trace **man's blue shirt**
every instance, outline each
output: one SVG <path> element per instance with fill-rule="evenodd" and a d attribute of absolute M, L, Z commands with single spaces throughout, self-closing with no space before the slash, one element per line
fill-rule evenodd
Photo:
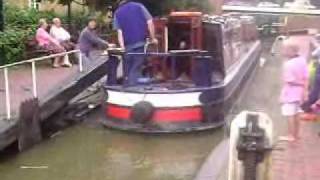
<path fill-rule="evenodd" d="M 124 39 L 124 43 L 127 50 L 128 49 L 139 48 L 139 47 L 144 46 L 146 39 L 148 36 L 148 27 L 147 22 L 152 19 L 152 17 L 148 10 L 140 3 L 132 2 L 128 2 L 123 4 L 116 10 L 113 23 L 114 25 L 114 29 L 118 30 L 122 30 Z"/>

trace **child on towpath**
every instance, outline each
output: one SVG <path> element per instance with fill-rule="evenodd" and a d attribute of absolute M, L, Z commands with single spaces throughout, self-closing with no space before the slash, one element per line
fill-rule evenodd
<path fill-rule="evenodd" d="M 280 98 L 282 115 L 288 120 L 288 136 L 279 138 L 280 140 L 293 141 L 297 140 L 299 137 L 299 119 L 298 115 L 300 110 L 300 106 L 307 96 L 308 80 L 308 68 L 306 60 L 303 56 L 299 55 L 299 47 L 296 42 L 290 39 L 284 41 L 282 49 L 282 53 L 284 57 L 283 70 L 282 80 L 283 84 L 281 93 Z"/>

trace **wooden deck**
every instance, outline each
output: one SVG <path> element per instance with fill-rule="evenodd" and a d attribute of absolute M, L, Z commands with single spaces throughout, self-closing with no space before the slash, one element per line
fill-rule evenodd
<path fill-rule="evenodd" d="M 91 63 L 90 68 L 84 68 L 87 70 L 83 72 L 79 72 L 79 67 L 76 65 L 71 68 L 61 68 L 53 69 L 49 64 L 41 63 L 37 66 L 37 74 L 38 96 L 41 108 L 41 113 L 40 115 L 42 120 L 46 119 L 62 107 L 66 105 L 69 101 L 95 82 L 103 77 L 106 73 L 106 58 L 101 56 Z M 25 100 L 32 97 L 32 88 L 31 67 L 26 65 L 21 66 L 9 69 L 10 89 L 11 96 L 12 120 L 6 120 L 5 95 L 5 84 L 2 70 L 0 70 L 0 148 L 1 150 L 16 140 L 17 140 L 17 135 L 19 131 L 17 125 L 20 103 Z"/>

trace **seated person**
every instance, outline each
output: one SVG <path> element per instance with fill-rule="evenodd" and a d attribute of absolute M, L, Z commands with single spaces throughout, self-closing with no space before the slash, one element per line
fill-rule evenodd
<path fill-rule="evenodd" d="M 50 35 L 55 38 L 55 39 L 59 41 L 59 42 L 67 51 L 71 51 L 71 50 L 75 49 L 75 45 L 72 41 L 71 43 L 71 36 L 69 32 L 64 29 L 61 25 L 61 20 L 58 18 L 54 18 L 53 20 L 53 24 L 50 30 Z"/>
<path fill-rule="evenodd" d="M 80 35 L 78 44 L 84 64 L 85 68 L 89 69 L 92 63 L 96 58 L 94 57 L 93 56 L 91 52 L 97 48 L 95 47 L 99 47 L 106 48 L 109 46 L 109 43 L 99 37 L 98 36 L 96 32 L 97 23 L 95 18 L 90 18 L 88 22 L 88 26 L 84 28 Z M 108 77 L 106 84 L 109 85 L 115 85 L 117 82 L 117 69 L 119 62 L 119 60 L 114 56 L 110 56 L 108 60 L 107 68 L 107 79 Z M 102 57 L 104 56 L 99 56 Z"/>
<path fill-rule="evenodd" d="M 55 39 L 47 32 L 48 25 L 45 19 L 40 19 L 39 22 L 39 27 L 37 30 L 36 35 L 36 39 L 38 43 L 39 46 L 44 49 L 49 51 L 50 53 L 54 54 L 66 52 L 65 48 Z M 65 57 L 55 57 L 53 63 L 53 67 L 56 68 L 62 66 L 71 67 L 71 64 L 65 63 L 64 58 Z"/>

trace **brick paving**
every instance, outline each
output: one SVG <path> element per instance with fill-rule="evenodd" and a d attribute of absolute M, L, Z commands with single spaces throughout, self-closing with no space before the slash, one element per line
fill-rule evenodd
<path fill-rule="evenodd" d="M 64 85 L 75 83 L 74 81 L 77 81 L 79 77 L 96 68 L 106 61 L 106 56 L 101 56 L 101 51 L 94 51 L 92 55 L 95 60 L 90 62 L 90 66 L 85 65 L 83 74 L 79 72 L 79 66 L 75 63 L 72 68 L 52 68 L 50 63 L 46 62 L 38 62 L 36 66 L 37 70 L 36 73 L 37 79 L 38 95 L 39 99 L 45 101 L 48 96 L 56 94 Z M 9 74 L 11 98 L 11 105 L 14 119 L 17 116 L 19 107 L 21 102 L 33 96 L 32 87 L 32 78 L 31 65 L 23 65 L 15 67 L 9 69 Z M 5 88 L 4 75 L 3 70 L 0 69 L 0 121 L 3 120 L 6 114 L 5 101 Z"/>
<path fill-rule="evenodd" d="M 27 66 L 19 66 L 21 67 L 9 69 L 9 74 L 11 98 L 11 106 L 14 114 L 16 115 L 19 107 L 20 103 L 25 100 L 32 97 L 32 86 L 31 67 Z M 58 68 L 54 69 L 49 65 L 40 65 L 37 70 L 37 77 L 38 95 L 40 99 L 44 97 L 48 94 L 55 89 L 59 88 L 60 83 L 68 80 L 73 76 L 75 76 L 78 72 L 78 66 L 74 66 L 71 68 Z M 5 91 L 4 78 L 3 71 L 0 70 L 0 100 L 1 98 L 0 107 L 0 119 L 5 116 Z"/>
<path fill-rule="evenodd" d="M 279 142 L 276 147 L 272 154 L 272 180 L 320 180 L 320 139 L 319 135 L 320 129 L 319 123 L 309 122 L 302 122 L 301 127 L 301 139 L 298 141 L 293 143 L 285 142 Z"/>

